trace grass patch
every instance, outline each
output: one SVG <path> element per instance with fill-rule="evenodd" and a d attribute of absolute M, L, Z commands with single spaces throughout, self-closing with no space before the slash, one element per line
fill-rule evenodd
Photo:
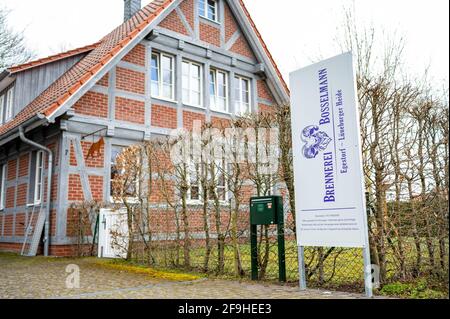
<path fill-rule="evenodd" d="M 112 260 L 100 259 L 95 261 L 95 264 L 104 268 L 132 273 L 137 274 L 142 274 L 147 276 L 148 278 L 165 280 L 178 282 L 183 281 L 192 281 L 197 280 L 201 278 L 199 275 L 189 274 L 181 272 L 160 270 L 151 268 L 141 265 L 134 264 L 123 260 Z"/>
<path fill-rule="evenodd" d="M 443 291 L 434 289 L 433 285 L 429 283 L 424 278 L 415 282 L 404 283 L 400 282 L 396 282 L 389 284 L 384 285 L 382 289 L 380 290 L 380 294 L 386 296 L 392 296 L 404 298 L 415 299 L 447 299 L 449 294 Z"/>

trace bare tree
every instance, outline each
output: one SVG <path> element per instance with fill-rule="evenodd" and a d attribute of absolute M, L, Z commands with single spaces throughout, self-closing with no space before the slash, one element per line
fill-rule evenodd
<path fill-rule="evenodd" d="M 16 32 L 9 27 L 7 22 L 7 18 L 10 11 L 0 8 L 0 71 L 10 66 L 23 63 L 30 60 L 34 55 L 26 46 L 24 37 L 22 32 Z"/>

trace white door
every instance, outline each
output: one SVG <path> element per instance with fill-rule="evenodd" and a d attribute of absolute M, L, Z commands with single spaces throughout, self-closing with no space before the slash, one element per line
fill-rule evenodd
<path fill-rule="evenodd" d="M 98 255 L 99 258 L 126 258 L 128 243 L 128 231 L 127 214 L 126 210 L 115 211 L 107 209 L 102 209 L 100 213 L 99 240 Z"/>

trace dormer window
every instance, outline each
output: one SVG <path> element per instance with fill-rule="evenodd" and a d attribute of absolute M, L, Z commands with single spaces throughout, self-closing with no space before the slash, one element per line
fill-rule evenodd
<path fill-rule="evenodd" d="M 13 112 L 14 90 L 14 86 L 11 87 L 0 94 L 0 125 L 1 125 L 8 122 L 9 121 L 13 118 Z"/>
<path fill-rule="evenodd" d="M 215 22 L 219 22 L 218 19 L 218 1 L 216 0 L 198 0 L 198 6 L 199 15 L 204 18 L 211 20 Z"/>

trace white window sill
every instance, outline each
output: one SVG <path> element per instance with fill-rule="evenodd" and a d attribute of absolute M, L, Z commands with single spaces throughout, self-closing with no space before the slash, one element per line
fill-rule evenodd
<path fill-rule="evenodd" d="M 216 24 L 217 26 L 221 26 L 221 23 L 219 21 L 213 20 L 207 17 L 200 15 L 199 14 L 200 19 L 202 19 L 208 22 L 210 22 Z"/>
<path fill-rule="evenodd" d="M 212 108 L 211 107 L 211 111 L 215 113 L 219 113 L 225 115 L 231 116 L 232 114 L 231 112 L 227 111 L 220 110 Z"/>
<path fill-rule="evenodd" d="M 152 95 L 151 98 L 154 99 L 162 101 L 171 103 L 176 104 L 179 102 L 176 100 L 171 99 L 163 97 L 155 96 Z"/>
<path fill-rule="evenodd" d="M 190 206 L 203 206 L 204 204 L 205 203 L 201 200 L 187 200 L 186 204 Z M 224 201 L 219 201 L 220 206 L 227 206 L 228 204 L 228 200 Z M 213 201 L 211 199 L 208 203 L 208 205 L 212 205 L 213 203 Z"/>
<path fill-rule="evenodd" d="M 183 106 L 188 107 L 199 109 L 204 110 L 206 110 L 206 108 L 200 105 L 196 105 L 185 103 L 183 101 Z"/>

